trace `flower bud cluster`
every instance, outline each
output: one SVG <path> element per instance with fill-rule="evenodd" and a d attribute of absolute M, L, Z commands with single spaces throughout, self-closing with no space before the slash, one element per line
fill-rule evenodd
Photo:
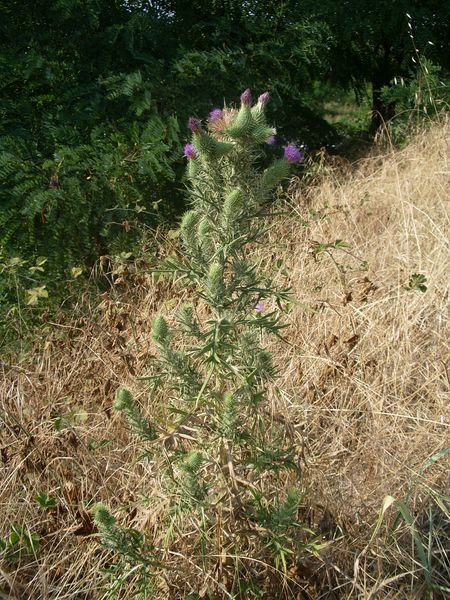
<path fill-rule="evenodd" d="M 225 156 L 234 149 L 236 145 L 249 146 L 261 144 L 274 145 L 276 141 L 276 130 L 267 124 L 265 113 L 265 109 L 270 100 L 270 94 L 267 90 L 259 96 L 257 102 L 252 106 L 253 99 L 250 89 L 246 89 L 240 96 L 241 104 L 239 110 L 234 114 L 227 109 L 213 108 L 209 114 L 208 125 L 211 130 L 221 135 L 215 136 L 203 128 L 200 119 L 191 116 L 188 121 L 188 127 L 193 135 L 193 142 L 185 145 L 184 150 L 184 156 L 190 162 L 197 159 L 209 161 Z M 284 154 L 283 159 L 290 164 L 295 164 L 304 161 L 304 152 L 291 143 L 284 147 Z M 192 163 L 188 167 L 188 177 L 192 179 L 199 173 Z M 286 169 L 283 176 L 287 175 Z M 230 114 L 232 118 L 230 123 Z"/>

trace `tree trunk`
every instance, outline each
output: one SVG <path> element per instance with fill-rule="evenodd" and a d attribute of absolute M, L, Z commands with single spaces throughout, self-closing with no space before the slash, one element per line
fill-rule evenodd
<path fill-rule="evenodd" d="M 380 128 L 387 122 L 395 116 L 395 103 L 393 102 L 387 104 L 383 103 L 381 96 L 381 91 L 383 87 L 389 85 L 393 76 L 393 71 L 390 57 L 392 49 L 385 44 L 382 49 L 382 57 L 378 66 L 372 77 L 372 115 L 370 129 L 370 134 L 375 135 Z"/>

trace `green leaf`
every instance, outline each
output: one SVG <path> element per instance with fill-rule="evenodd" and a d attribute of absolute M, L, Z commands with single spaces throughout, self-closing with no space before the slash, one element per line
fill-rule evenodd
<path fill-rule="evenodd" d="M 72 267 L 70 272 L 73 278 L 78 278 L 83 272 L 83 268 L 79 267 Z"/>
<path fill-rule="evenodd" d="M 54 423 L 54 427 L 57 431 L 61 431 L 68 428 L 75 426 L 84 424 L 88 419 L 89 415 L 85 409 L 81 407 L 81 408 L 69 411 L 61 415 L 57 416 Z"/>
<path fill-rule="evenodd" d="M 50 508 L 55 506 L 58 504 L 58 500 L 49 496 L 46 492 L 42 491 L 40 491 L 35 497 L 36 502 L 43 508 Z"/>
<path fill-rule="evenodd" d="M 28 297 L 26 303 L 28 305 L 34 305 L 38 304 L 40 298 L 48 298 L 48 292 L 45 285 L 33 288 L 27 289 L 27 295 Z"/>
<path fill-rule="evenodd" d="M 405 288 L 408 291 L 419 291 L 423 293 L 427 291 L 427 286 L 424 284 L 428 281 L 425 275 L 418 273 L 413 273 L 410 277 L 408 284 Z"/>

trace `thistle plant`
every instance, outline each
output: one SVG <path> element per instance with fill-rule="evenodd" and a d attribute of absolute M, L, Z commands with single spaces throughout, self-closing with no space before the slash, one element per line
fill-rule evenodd
<path fill-rule="evenodd" d="M 270 93 L 264 92 L 253 105 L 250 89 L 242 93 L 240 109 L 213 109 L 205 126 L 197 117 L 188 119 L 193 139 L 184 147 L 190 207 L 181 219 L 179 254 L 165 261 L 160 270 L 175 271 L 196 302 L 182 304 L 171 319 L 159 314 L 153 322 L 152 337 L 159 354 L 146 378 L 151 384 L 150 395 L 159 398 L 158 423 L 150 424 L 127 390 L 119 390 L 115 408 L 124 413 L 132 430 L 143 438 L 154 461 L 158 463 L 168 509 L 164 519 L 161 565 L 164 553 L 176 550 L 183 539 L 184 553 L 199 567 L 198 586 L 208 572 L 208 598 L 238 597 L 244 581 L 264 588 L 267 576 L 266 564 L 273 566 L 269 579 L 286 571 L 288 560 L 298 560 L 300 554 L 315 547 L 299 522 L 298 462 L 294 445 L 288 441 L 284 422 L 272 420 L 268 403 L 276 391 L 277 366 L 264 344 L 270 335 L 281 339 L 283 306 L 290 296 L 289 288 L 278 288 L 270 275 L 260 273 L 252 255 L 258 244 L 262 244 L 269 226 L 273 192 L 289 174 L 290 166 L 303 160 L 303 153 L 291 143 L 284 148 L 284 155 L 264 170 L 259 167 L 265 143 L 274 144 L 275 129 L 266 122 L 265 111 Z M 195 577 L 188 563 L 164 575 L 175 588 L 177 578 Z M 97 519 L 102 536 L 111 548 L 109 528 Z M 111 524 L 114 540 L 119 539 L 116 522 Z"/>

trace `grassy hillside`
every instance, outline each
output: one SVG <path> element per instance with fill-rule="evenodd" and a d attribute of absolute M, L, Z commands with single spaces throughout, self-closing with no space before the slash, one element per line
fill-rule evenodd
<path fill-rule="evenodd" d="M 448 483 L 450 425 L 448 344 L 450 141 L 450 123 L 443 119 L 400 151 L 386 150 L 352 165 L 320 156 L 311 161 L 309 182 L 291 181 L 285 215 L 275 217 L 265 245 L 255 249 L 262 266 L 275 273 L 278 283 L 292 285 L 294 294 L 284 341 L 271 346 L 283 374 L 264 418 L 285 424 L 286 436 L 295 441 L 302 472 L 301 520 L 327 544 L 320 554 L 288 565 L 284 588 L 265 592 L 264 598 L 355 598 L 367 600 L 425 598 L 434 585 L 433 598 L 443 598 L 450 587 L 450 565 L 445 553 L 450 541 Z M 111 563 L 111 556 L 99 546 L 91 510 L 96 501 L 108 504 L 121 522 L 151 532 L 158 547 L 167 533 L 159 520 L 165 500 L 159 492 L 158 465 L 148 462 L 120 416 L 111 411 L 116 389 L 122 384 L 133 390 L 146 412 L 157 414 L 158 406 L 148 406 L 147 387 L 137 377 L 145 374 L 154 349 L 149 325 L 157 312 L 170 317 L 188 294 L 179 284 L 149 275 L 144 264 L 125 266 L 110 277 L 116 283 L 90 307 L 82 300 L 73 321 L 46 322 L 32 352 L 23 357 L 4 357 L 0 363 L 1 454 L 0 469 L 0 537 L 11 540 L 0 553 L 0 598 L 61 600 L 107 598 L 102 589 L 101 568 Z M 233 563 L 232 548 L 222 541 L 215 572 L 204 572 L 198 556 L 186 555 L 181 538 L 177 553 L 165 557 L 174 574 L 157 598 L 185 598 L 203 582 L 218 580 Z M 387 495 L 402 501 L 380 512 Z M 161 254 L 171 253 L 170 238 L 161 245 Z M 248 561 L 258 560 L 249 547 Z M 258 597 L 247 591 L 242 598 Z"/>

